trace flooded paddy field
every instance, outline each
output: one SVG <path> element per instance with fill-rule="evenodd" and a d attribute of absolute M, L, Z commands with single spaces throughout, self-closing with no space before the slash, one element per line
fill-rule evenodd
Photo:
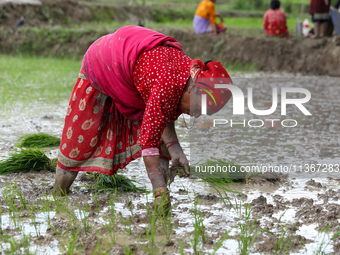
<path fill-rule="evenodd" d="M 52 195 L 55 173 L 46 171 L 0 176 L 0 202 L 1 214 L 0 233 L 1 239 L 0 248 L 4 254 L 213 254 L 337 254 L 340 249 L 339 228 L 340 210 L 339 177 L 336 171 L 322 175 L 297 174 L 284 176 L 275 183 L 262 180 L 252 180 L 247 183 L 231 183 L 227 188 L 239 193 L 226 192 L 196 178 L 177 178 L 170 188 L 173 208 L 168 218 L 160 216 L 155 220 L 152 213 L 153 196 L 143 161 L 139 159 L 126 166 L 120 173 L 138 182 L 138 186 L 145 187 L 148 192 L 137 193 L 108 191 L 97 193 L 89 185 L 93 182 L 83 174 L 79 174 L 67 198 L 57 198 Z M 273 87 L 295 86 L 309 89 L 313 98 L 305 107 L 313 114 L 307 118 L 293 108 L 287 108 L 287 116 L 281 117 L 280 108 L 269 118 L 274 119 L 296 119 L 299 123 L 297 127 L 287 130 L 280 126 L 262 127 L 258 129 L 219 126 L 214 131 L 210 124 L 212 119 L 198 120 L 198 124 L 190 133 L 185 127 L 181 118 L 176 123 L 177 131 L 181 144 L 193 165 L 198 164 L 200 158 L 206 158 L 214 148 L 214 157 L 224 160 L 232 160 L 240 165 L 261 164 L 339 164 L 340 109 L 338 104 L 340 92 L 339 79 L 328 77 L 297 77 L 286 74 L 253 73 L 249 74 L 239 74 L 242 78 L 233 80 L 235 84 L 245 92 L 248 86 L 254 87 L 254 103 L 258 109 L 269 109 L 272 97 L 261 96 L 269 93 L 268 84 Z M 15 144 L 21 135 L 43 132 L 60 137 L 69 97 L 66 92 L 71 90 L 77 75 L 74 71 L 74 76 L 64 81 L 65 92 L 60 95 L 59 100 L 32 100 L 23 105 L 13 100 L 7 104 L 1 114 L 0 125 L 0 156 L 6 157 L 16 149 Z M 232 119 L 232 106 L 215 115 L 216 119 Z M 57 157 L 58 148 L 44 150 L 51 159 Z M 243 120 L 260 118 L 246 111 Z"/>

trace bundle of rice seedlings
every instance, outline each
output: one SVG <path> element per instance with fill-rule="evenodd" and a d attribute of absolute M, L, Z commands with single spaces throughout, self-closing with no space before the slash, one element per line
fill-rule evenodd
<path fill-rule="evenodd" d="M 220 179 L 219 183 L 220 182 L 230 183 L 235 182 L 240 182 L 244 181 L 245 177 L 246 177 L 247 173 L 241 171 L 241 166 L 230 160 L 224 161 L 220 159 L 212 158 L 213 159 L 208 159 L 205 163 L 198 166 L 192 167 L 190 169 L 191 174 L 207 181 L 209 181 L 212 179 Z"/>
<path fill-rule="evenodd" d="M 6 159 L 0 161 L 0 175 L 23 172 L 28 172 L 32 170 L 36 171 L 47 170 L 52 170 L 51 161 L 44 153 L 44 152 L 38 149 L 24 149 L 10 154 L 10 157 Z"/>
<path fill-rule="evenodd" d="M 234 182 L 259 183 L 268 181 L 274 183 L 279 183 L 284 177 L 277 173 L 270 172 L 264 173 L 257 171 L 252 171 L 248 172 L 241 168 L 241 166 L 237 164 L 232 161 L 225 161 L 214 158 L 210 159 L 212 160 L 208 160 L 203 164 L 202 164 L 197 167 L 190 167 L 191 174 L 200 178 L 205 182 L 219 186 L 223 186 L 223 184 L 233 183 Z"/>
<path fill-rule="evenodd" d="M 145 190 L 143 189 L 135 186 L 136 181 L 130 179 L 123 175 L 118 174 L 112 175 L 113 176 L 103 174 L 99 174 L 99 175 L 96 179 L 96 184 L 94 184 L 95 187 L 98 191 L 107 190 L 123 189 L 125 191 L 136 192 L 140 192 Z M 95 176 L 95 174 L 92 175 Z"/>
<path fill-rule="evenodd" d="M 40 133 L 36 134 L 26 135 L 19 137 L 19 140 L 23 140 L 21 142 L 16 144 L 17 147 L 22 148 L 22 147 L 29 148 L 39 148 L 56 147 L 60 145 L 60 143 L 61 139 L 44 133 Z"/>

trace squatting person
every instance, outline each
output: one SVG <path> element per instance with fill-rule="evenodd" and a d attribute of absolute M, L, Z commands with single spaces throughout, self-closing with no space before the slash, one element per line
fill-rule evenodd
<path fill-rule="evenodd" d="M 201 94 L 209 95 L 208 103 L 209 109 L 215 112 L 222 108 L 232 96 L 228 89 L 214 89 L 215 78 L 221 77 L 230 79 L 229 75 L 219 62 L 211 61 L 206 64 L 199 60 L 192 60 L 183 53 L 181 44 L 173 38 L 140 26 L 127 26 L 121 28 L 114 33 L 101 37 L 90 46 L 83 58 L 81 71 L 73 89 L 65 120 L 65 124 L 62 136 L 54 189 L 56 193 L 62 194 L 68 191 L 79 171 L 94 171 L 109 175 L 116 174 L 118 170 L 123 168 L 130 162 L 142 156 L 145 164 L 148 175 L 153 187 L 157 205 L 161 202 L 170 207 L 170 200 L 165 173 L 169 167 L 169 160 L 172 159 L 172 164 L 182 166 L 189 175 L 189 166 L 188 161 L 180 145 L 175 131 L 174 122 L 182 113 L 197 117 L 201 115 Z M 208 78 L 210 83 L 194 83 L 198 78 Z M 157 201 L 158 196 L 163 197 Z"/>
<path fill-rule="evenodd" d="M 222 15 L 216 13 L 215 10 L 215 4 L 216 0 L 203 0 L 197 7 L 193 21 L 193 27 L 196 34 L 205 34 L 203 33 L 217 34 L 226 31 L 226 27 L 223 23 L 223 19 Z M 216 17 L 219 17 L 220 21 L 220 23 L 216 23 Z"/>

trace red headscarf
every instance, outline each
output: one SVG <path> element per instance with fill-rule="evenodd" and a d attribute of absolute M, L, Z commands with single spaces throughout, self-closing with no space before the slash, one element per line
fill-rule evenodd
<path fill-rule="evenodd" d="M 212 111 L 217 112 L 228 102 L 232 95 L 229 89 L 215 88 L 215 84 L 233 84 L 231 79 L 229 75 L 220 62 L 215 61 L 211 61 L 205 64 L 200 60 L 192 60 L 191 64 L 190 75 L 199 91 L 200 95 L 207 94 L 207 105 Z"/>

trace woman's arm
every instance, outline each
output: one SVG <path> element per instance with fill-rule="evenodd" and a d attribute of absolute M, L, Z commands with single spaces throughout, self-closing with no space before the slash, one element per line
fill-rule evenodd
<path fill-rule="evenodd" d="M 155 190 L 162 187 L 166 187 L 165 179 L 164 178 L 163 173 L 164 169 L 161 166 L 160 161 L 160 157 L 158 156 L 143 156 L 143 159 L 147 170 L 148 176 L 152 184 L 154 190 Z"/>
<path fill-rule="evenodd" d="M 189 165 L 189 163 L 178 141 L 177 135 L 175 130 L 175 126 L 173 122 L 168 122 L 168 123 L 162 134 L 162 138 L 164 142 L 167 146 L 167 148 L 172 158 L 172 164 L 176 166 L 183 166 L 186 173 L 188 175 L 190 174 Z"/>
<path fill-rule="evenodd" d="M 175 128 L 174 121 L 169 121 L 166 127 L 163 132 L 162 137 L 163 140 L 165 144 L 167 144 L 171 142 L 178 142 L 177 134 L 176 133 Z"/>
<path fill-rule="evenodd" d="M 219 17 L 221 23 L 225 22 L 224 21 L 223 16 L 221 14 L 217 13 L 216 12 L 216 17 Z"/>

